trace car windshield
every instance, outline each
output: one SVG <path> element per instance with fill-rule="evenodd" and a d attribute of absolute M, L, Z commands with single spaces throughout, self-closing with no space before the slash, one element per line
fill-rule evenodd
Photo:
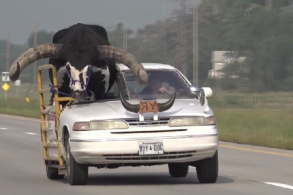
<path fill-rule="evenodd" d="M 133 73 L 129 71 L 125 71 L 125 80 L 127 88 L 129 99 L 140 99 L 138 100 L 145 99 L 169 99 L 173 95 L 175 88 L 177 92 L 177 99 L 190 98 L 191 96 L 189 88 L 186 82 L 181 75 L 174 70 L 165 70 L 162 69 L 158 70 L 146 70 L 148 74 L 149 78 L 147 86 L 143 86 L 138 83 L 137 78 L 133 74 Z"/>

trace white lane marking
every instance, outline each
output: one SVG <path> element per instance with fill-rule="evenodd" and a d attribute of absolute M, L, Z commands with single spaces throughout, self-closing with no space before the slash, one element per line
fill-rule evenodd
<path fill-rule="evenodd" d="M 11 130 L 14 132 L 15 132 L 26 134 L 28 135 L 41 136 L 36 133 L 28 132 L 23 132 Z M 0 130 L 4 130 L 5 131 L 10 130 L 8 128 L 0 127 Z"/>
<path fill-rule="evenodd" d="M 37 136 L 39 134 L 28 132 L 22 132 L 25 134 Z"/>
<path fill-rule="evenodd" d="M 269 185 L 273 185 L 274 186 L 283 188 L 293 190 L 293 186 L 285 184 L 272 182 L 262 182 Z"/>
<path fill-rule="evenodd" d="M 0 114 L 0 117 L 6 118 L 15 119 L 25 120 L 33 122 L 40 122 L 40 120 L 35 118 L 24 117 L 13 115 Z"/>

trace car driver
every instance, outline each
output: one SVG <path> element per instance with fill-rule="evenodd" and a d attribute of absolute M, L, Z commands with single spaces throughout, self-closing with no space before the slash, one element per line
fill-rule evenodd
<path fill-rule="evenodd" d="M 158 78 L 150 76 L 148 84 L 143 90 L 142 93 L 144 94 L 148 93 L 151 94 L 162 93 L 166 93 L 168 90 L 166 88 L 162 87 L 162 82 Z"/>

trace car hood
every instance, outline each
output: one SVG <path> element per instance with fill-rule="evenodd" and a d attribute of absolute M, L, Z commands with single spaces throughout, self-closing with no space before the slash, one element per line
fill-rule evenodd
<path fill-rule="evenodd" d="M 76 105 L 70 106 L 65 109 L 64 110 L 61 115 L 69 115 L 79 120 L 83 120 L 85 121 L 101 119 L 116 118 L 137 118 L 139 117 L 137 113 L 133 113 L 126 110 L 122 105 L 120 100 L 113 100 L 115 101 L 100 102 L 85 104 Z M 198 115 L 213 115 L 212 111 L 209 107 L 201 106 L 198 101 L 199 100 L 193 99 L 176 99 L 173 105 L 169 110 L 159 113 L 160 118 L 166 116 L 171 116 Z M 140 102 L 137 100 L 132 100 L 128 102 L 133 104 L 137 104 Z M 145 113 L 145 117 L 151 117 L 154 115 L 151 113 Z M 160 99 L 156 102 L 161 103 L 168 101 Z"/>

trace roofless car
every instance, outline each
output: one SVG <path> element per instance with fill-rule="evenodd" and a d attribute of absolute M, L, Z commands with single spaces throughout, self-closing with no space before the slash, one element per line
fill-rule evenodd
<path fill-rule="evenodd" d="M 195 168 L 200 183 L 215 183 L 218 177 L 218 133 L 215 116 L 206 99 L 212 95 L 212 90 L 208 88 L 201 88 L 193 86 L 183 74 L 171 65 L 152 63 L 142 63 L 149 77 L 149 81 L 147 86 L 140 85 L 135 77 L 124 64 L 116 64 L 123 86 L 114 86 L 108 98 L 103 101 L 71 103 L 59 110 L 59 103 L 58 94 L 55 94 L 55 107 L 47 107 L 43 120 L 48 122 L 48 125 L 42 125 L 42 132 L 44 137 L 46 132 L 47 140 L 43 140 L 46 150 L 44 154 L 47 170 L 48 179 L 61 179 L 67 174 L 68 181 L 72 185 L 83 185 L 87 183 L 89 167 L 106 168 L 117 168 L 125 166 L 146 166 L 167 164 L 171 177 L 186 177 L 191 166 Z M 160 103 L 167 102 L 175 92 L 176 97 L 170 109 L 160 112 Z M 127 111 L 123 105 L 129 103 L 139 106 L 132 109 L 138 112 Z M 155 91 L 155 87 L 162 90 Z M 53 66 L 45 68 L 52 68 L 55 75 Z M 43 104 L 42 97 L 39 103 Z M 120 99 L 122 95 L 124 100 Z M 48 147 L 54 145 L 57 147 Z"/>

